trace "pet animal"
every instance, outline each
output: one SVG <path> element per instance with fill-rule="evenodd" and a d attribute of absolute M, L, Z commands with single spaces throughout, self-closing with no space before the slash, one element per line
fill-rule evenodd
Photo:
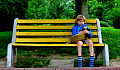
<path fill-rule="evenodd" d="M 90 35 L 89 34 L 85 34 L 85 40 L 90 39 Z M 83 27 L 81 31 L 88 30 L 88 31 L 91 30 L 87 27 Z"/>
<path fill-rule="evenodd" d="M 85 40 L 85 34 L 77 34 L 75 35 L 70 37 L 68 42 L 65 44 L 76 43 L 79 41 L 81 41 Z"/>
<path fill-rule="evenodd" d="M 88 34 L 77 34 L 75 35 L 70 37 L 68 42 L 65 44 L 76 43 L 79 41 L 83 41 L 89 39 L 90 39 L 90 35 Z M 87 27 L 83 27 L 81 31 L 88 30 L 89 32 L 89 28 Z"/>

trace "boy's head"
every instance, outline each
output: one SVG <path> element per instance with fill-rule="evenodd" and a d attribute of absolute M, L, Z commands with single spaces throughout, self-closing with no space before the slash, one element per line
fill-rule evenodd
<path fill-rule="evenodd" d="M 87 19 L 82 15 L 78 15 L 76 18 L 75 22 L 77 23 L 77 22 L 82 20 L 85 21 Z"/>
<path fill-rule="evenodd" d="M 75 22 L 78 23 L 79 26 L 82 27 L 86 19 L 83 15 L 78 15 L 76 18 Z"/>

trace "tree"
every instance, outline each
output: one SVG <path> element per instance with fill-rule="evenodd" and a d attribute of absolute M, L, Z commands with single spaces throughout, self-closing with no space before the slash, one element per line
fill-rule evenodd
<path fill-rule="evenodd" d="M 28 9 L 26 14 L 25 15 L 26 18 L 29 19 L 65 19 L 74 18 L 75 14 L 74 6 L 75 4 L 74 5 L 74 0 L 29 0 L 28 3 Z"/>
<path fill-rule="evenodd" d="M 28 5 L 27 4 L 27 0 L 21 0 L 23 1 L 17 0 L 0 0 L 0 11 L 1 15 L 0 13 L 1 20 L 0 31 L 8 31 L 13 29 L 13 23 L 14 19 L 18 17 L 19 18 L 26 18 L 24 16 Z"/>
<path fill-rule="evenodd" d="M 89 17 L 88 11 L 87 0 L 75 0 L 75 4 L 76 16 L 80 14 L 83 15 L 88 19 Z"/>

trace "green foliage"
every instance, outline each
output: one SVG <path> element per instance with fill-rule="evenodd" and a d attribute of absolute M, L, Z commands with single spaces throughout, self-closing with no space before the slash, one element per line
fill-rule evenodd
<path fill-rule="evenodd" d="M 13 20 L 18 17 L 19 18 L 25 18 L 25 13 L 28 5 L 27 4 L 27 0 L 0 0 L 0 13 L 3 13 L 1 14 L 0 15 L 1 18 L 2 16 L 1 20 L 2 24 L 1 22 L 0 29 L 1 27 L 0 31 L 8 31 L 12 30 L 13 24 Z"/>
<path fill-rule="evenodd" d="M 101 4 L 97 3 L 99 4 L 95 4 L 92 8 L 91 6 L 89 13 L 90 13 L 90 18 L 97 18 L 101 20 L 104 19 L 101 17 L 103 17 L 105 10 L 105 9 L 104 5 L 100 3 Z M 92 16 L 91 17 L 91 15 L 92 15 Z M 94 16 L 93 17 L 93 15 L 94 15 Z"/>
<path fill-rule="evenodd" d="M 120 14 L 119 16 L 120 12 L 120 8 L 113 8 L 113 9 L 107 12 L 107 15 L 109 16 L 106 17 L 109 21 L 112 20 L 114 24 L 113 25 L 116 29 L 120 29 L 119 22 L 120 22 L 119 18 L 120 20 Z"/>
<path fill-rule="evenodd" d="M 29 48 L 23 48 L 25 49 L 22 48 L 20 49 L 18 49 L 18 56 L 41 56 L 46 57 L 51 55 L 52 54 L 59 54 L 63 56 L 72 55 L 77 55 L 78 51 L 77 53 L 77 48 L 31 48 L 27 49 Z M 89 56 L 89 49 L 87 48 L 82 48 L 83 52 L 82 51 L 83 55 L 84 56 Z"/>
<path fill-rule="evenodd" d="M 74 6 L 73 1 L 72 3 L 67 0 L 63 1 L 57 0 L 54 1 L 54 0 L 49 1 L 51 0 L 29 0 L 28 3 L 28 9 L 26 14 L 25 17 L 29 19 L 60 19 L 60 18 L 64 19 L 69 18 L 73 18 L 75 16 L 75 12 L 74 8 L 75 4 Z"/>
<path fill-rule="evenodd" d="M 34 68 L 41 67 L 39 68 L 43 67 L 47 67 L 50 61 L 38 61 L 40 62 L 36 62 L 33 64 Z M 43 62 L 44 62 L 44 63 L 43 64 Z"/>
<path fill-rule="evenodd" d="M 95 60 L 94 65 L 95 63 L 95 67 L 103 66 L 104 64 L 103 60 Z"/>
<path fill-rule="evenodd" d="M 16 55 L 21 56 L 32 56 L 34 53 L 35 52 L 23 50 L 18 50 L 18 54 Z"/>
<path fill-rule="evenodd" d="M 81 56 L 87 57 L 85 56 L 90 56 L 89 52 L 89 48 L 82 48 L 82 53 L 83 55 Z"/>
<path fill-rule="evenodd" d="M 102 33 L 101 31 L 102 35 L 103 42 L 108 44 L 109 48 L 109 52 L 110 56 L 109 55 L 110 60 L 112 58 L 118 58 L 116 57 L 120 55 L 118 52 L 120 51 L 120 36 L 119 38 L 120 34 L 120 30 L 119 29 L 115 29 L 112 27 L 103 27 L 105 28 L 101 27 L 101 29 Z"/>
<path fill-rule="evenodd" d="M 106 5 L 106 9 L 109 10 L 115 6 L 115 2 L 117 1 L 113 0 L 98 0 L 98 2 L 103 4 Z"/>
<path fill-rule="evenodd" d="M 107 22 L 101 21 L 100 22 L 100 26 L 103 27 L 109 27 L 109 24 Z"/>
<path fill-rule="evenodd" d="M 6 56 L 7 54 L 7 50 L 2 48 L 0 48 L 0 58 L 2 58 Z"/>
<path fill-rule="evenodd" d="M 18 58 L 16 63 L 14 65 L 15 67 L 20 68 L 35 68 L 39 67 L 40 68 L 47 67 L 49 64 L 50 60 L 43 59 L 35 58 L 22 58 L 22 61 L 21 58 Z"/>
<path fill-rule="evenodd" d="M 49 54 L 54 54 L 56 52 L 54 48 L 23 48 L 25 49 L 22 48 L 20 49 L 18 49 L 18 56 L 34 56 L 32 55 L 37 56 L 44 56 L 45 57 L 51 55 Z"/>
<path fill-rule="evenodd" d="M 14 18 L 19 17 L 17 18 L 37 19 L 66 19 L 75 18 L 75 0 L 61 0 L 63 1 L 57 0 L 21 0 L 23 1 L 17 0 L 1 0 L 0 3 L 1 7 L 0 5 L 0 13 L 3 13 L 1 14 L 0 15 L 1 18 L 2 16 L 2 22 L 6 23 L 5 24 L 1 24 L 0 30 L 3 31 L 8 30 L 12 30 L 12 27 Z M 116 10 L 114 8 L 120 7 L 119 6 L 119 0 L 89 0 L 88 2 L 87 0 L 89 11 L 89 17 L 92 18 L 98 18 L 102 21 L 106 22 L 111 26 L 113 26 L 113 22 L 114 22 L 114 26 L 118 26 L 114 28 L 118 28 L 119 17 L 118 16 L 115 20 L 111 19 L 108 19 L 108 17 L 113 18 L 110 16 L 114 16 L 113 13 L 117 14 L 116 13 L 116 11 L 119 15 L 119 10 L 114 11 Z M 111 13 L 110 15 L 108 14 Z M 4 21 L 5 20 L 7 21 Z M 106 23 L 105 24 L 106 26 Z"/>
<path fill-rule="evenodd" d="M 40 56 L 45 56 L 43 57 L 48 56 L 52 53 L 52 50 L 51 50 L 47 48 L 40 48 L 42 49 L 38 49 L 42 51 L 37 51 L 36 50 L 35 55 Z"/>
<path fill-rule="evenodd" d="M 7 46 L 11 41 L 12 31 L 10 32 L 0 32 L 0 58 L 2 58 L 6 56 L 7 54 Z"/>
<path fill-rule="evenodd" d="M 102 26 L 106 25 L 104 26 L 108 26 L 108 23 L 111 27 L 112 26 L 114 25 L 115 28 L 120 28 L 118 22 L 119 22 L 119 0 L 90 0 L 88 1 L 89 13 L 89 17 L 91 18 L 95 18 L 93 19 L 97 18 L 101 20 L 99 21 L 102 21 L 103 25 L 102 23 Z M 116 9 L 117 7 L 118 9 Z"/>

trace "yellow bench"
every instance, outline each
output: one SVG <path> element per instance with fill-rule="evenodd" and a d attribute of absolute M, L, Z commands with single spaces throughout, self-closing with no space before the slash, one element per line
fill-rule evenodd
<path fill-rule="evenodd" d="M 12 39 L 12 43 L 8 44 L 7 61 L 7 67 L 11 67 L 14 61 L 15 62 L 17 59 L 17 48 L 22 47 L 49 47 L 47 48 L 52 47 L 64 47 L 66 48 L 75 47 L 78 45 L 76 44 L 66 44 L 66 43 L 69 39 L 70 36 L 72 36 L 72 30 L 71 30 L 72 28 L 75 24 L 75 19 L 20 19 L 16 18 L 14 21 L 13 34 Z M 96 58 L 99 59 L 100 52 L 103 51 L 104 64 L 105 66 L 109 66 L 109 58 L 108 45 L 103 43 L 102 42 L 101 32 L 99 19 L 87 19 L 85 22 L 85 24 L 89 24 L 88 25 L 92 31 L 93 36 L 94 37 L 90 39 L 92 40 L 94 44 L 93 45 L 96 49 Z M 88 45 L 86 44 L 81 45 L 83 46 L 88 47 Z"/>

